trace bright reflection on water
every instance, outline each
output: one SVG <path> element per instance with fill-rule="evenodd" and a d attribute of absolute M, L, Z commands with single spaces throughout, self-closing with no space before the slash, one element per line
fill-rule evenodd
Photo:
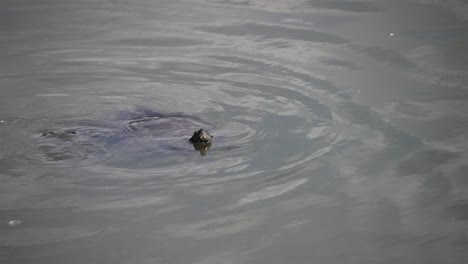
<path fill-rule="evenodd" d="M 385 0 L 380 1 L 324 0 L 290 1 L 241 0 L 29 1 L 5 1 L 0 13 L 0 263 L 198 263 L 340 263 L 468 263 L 468 196 L 467 192 L 468 78 L 468 6 L 461 1 Z M 187 141 L 195 130 L 204 128 L 215 137 L 209 149 L 196 149 Z"/>

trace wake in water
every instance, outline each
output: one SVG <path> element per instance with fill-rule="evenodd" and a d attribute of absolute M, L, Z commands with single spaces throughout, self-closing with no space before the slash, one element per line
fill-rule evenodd
<path fill-rule="evenodd" d="M 107 121 L 78 119 L 55 122 L 47 120 L 22 120 L 18 119 L 5 121 L 2 127 L 5 134 L 18 133 L 25 137 L 17 139 L 24 143 L 21 148 L 10 145 L 7 156 L 19 163 L 41 166 L 54 166 L 63 167 L 84 166 L 102 162 L 110 158 L 117 153 L 125 151 L 129 152 L 143 150 L 149 147 L 163 156 L 187 153 L 194 149 L 205 155 L 211 145 L 191 144 L 190 137 L 193 132 L 203 128 L 212 130 L 214 126 L 201 118 L 180 113 L 161 113 L 148 108 L 139 106 L 133 111 L 123 111 L 116 114 Z M 7 146 L 13 142 L 4 142 Z"/>

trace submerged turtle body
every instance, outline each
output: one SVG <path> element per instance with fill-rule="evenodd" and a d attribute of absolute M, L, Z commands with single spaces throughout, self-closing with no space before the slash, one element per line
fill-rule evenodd
<path fill-rule="evenodd" d="M 57 156 L 58 152 L 63 152 L 63 146 L 67 145 L 69 149 L 75 151 L 79 150 L 82 145 L 94 145 L 101 150 L 102 149 L 114 150 L 120 157 L 132 152 L 137 154 L 127 157 L 130 159 L 135 159 L 142 153 L 152 153 L 152 155 L 172 155 L 182 151 L 186 151 L 192 148 L 200 152 L 201 155 L 206 155 L 207 151 L 211 146 L 213 137 L 203 128 L 211 128 L 210 124 L 202 119 L 197 117 L 179 113 L 162 113 L 156 112 L 148 108 L 139 107 L 134 111 L 125 111 L 117 113 L 114 118 L 103 122 L 92 120 L 79 120 L 68 125 L 63 125 L 58 130 L 57 128 L 39 131 L 41 140 L 40 144 L 46 144 L 50 147 L 47 149 L 48 153 L 40 155 L 47 156 Z M 192 137 L 189 136 L 193 133 Z"/>
<path fill-rule="evenodd" d="M 11 162 L 38 167 L 77 167 L 93 165 L 101 163 L 106 166 L 125 168 L 151 168 L 167 166 L 175 166 L 180 162 L 190 167 L 194 163 L 185 161 L 194 158 L 195 150 L 202 155 L 206 155 L 208 151 L 228 151 L 242 147 L 235 144 L 242 143 L 242 138 L 248 136 L 248 130 L 236 123 L 232 125 L 215 126 L 200 117 L 179 113 L 161 113 L 145 107 L 137 107 L 132 110 L 118 112 L 114 114 L 88 119 L 80 117 L 56 120 L 48 119 L 37 119 L 32 120 L 16 118 L 4 121 L 0 127 L 0 144 L 2 151 L 0 158 L 7 157 Z M 213 150 L 213 138 L 210 133 L 216 134 L 216 150 Z"/>

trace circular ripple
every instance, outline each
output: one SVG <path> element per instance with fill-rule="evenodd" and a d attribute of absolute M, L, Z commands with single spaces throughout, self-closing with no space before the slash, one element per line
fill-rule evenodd
<path fill-rule="evenodd" d="M 151 175 L 180 177 L 190 172 L 192 176 L 225 175 L 236 177 L 261 174 L 273 177 L 278 174 L 292 173 L 301 170 L 315 159 L 330 151 L 340 140 L 332 131 L 333 109 L 328 106 L 335 100 L 334 93 L 341 92 L 333 84 L 287 67 L 282 67 L 266 60 L 214 55 L 199 56 L 199 63 L 160 61 L 161 77 L 159 81 L 168 85 L 147 88 L 144 95 L 155 100 L 147 105 L 159 105 L 161 109 L 137 107 L 129 111 L 101 113 L 107 115 L 94 121 L 77 119 L 63 122 L 28 120 L 10 131 L 11 142 L 21 142 L 15 145 L 7 141 L 7 154 L 18 162 L 46 166 L 84 166 L 105 161 L 105 167 L 121 169 L 150 169 Z M 188 140 L 193 133 L 201 127 L 214 136 L 213 143 L 202 160 Z M 64 139 L 37 136 L 44 130 L 77 131 L 76 135 Z M 162 113 L 155 110 L 179 109 L 184 113 Z M 172 80 L 185 79 L 189 84 L 170 85 Z M 202 66 L 211 74 L 193 73 Z M 191 68 L 190 63 L 200 67 Z"/>
<path fill-rule="evenodd" d="M 82 143 L 78 144 L 70 143 L 65 144 L 40 144 L 34 148 L 29 150 L 24 153 L 16 155 L 16 160 L 19 162 L 41 166 L 69 167 L 90 165 L 101 162 L 109 158 L 109 154 L 107 149 L 101 146 L 91 143 Z"/>
<path fill-rule="evenodd" d="M 242 148 L 242 142 L 247 142 L 254 132 L 247 126 L 237 122 L 233 122 L 223 125 L 211 123 L 204 119 L 196 116 L 179 113 L 159 113 L 147 108 L 138 107 L 132 112 L 128 112 L 117 114 L 122 129 L 128 136 L 128 140 L 123 144 L 119 146 L 120 151 L 112 161 L 110 165 L 121 168 L 151 168 L 156 173 L 172 166 L 181 166 L 185 163 L 190 163 L 191 158 L 197 159 L 197 151 L 203 156 L 207 155 L 211 156 L 217 153 L 239 150 Z M 199 148 L 201 146 L 193 145 L 188 141 L 193 132 L 203 128 L 213 136 L 213 144 Z"/>
<path fill-rule="evenodd" d="M 112 158 L 116 159 L 109 164 L 119 167 L 123 166 L 131 167 L 136 164 L 141 165 L 147 160 L 151 160 L 150 164 L 142 167 L 160 167 L 161 165 L 173 163 L 173 159 L 166 159 L 170 156 L 176 156 L 183 153 L 194 154 L 194 146 L 187 141 L 193 132 L 202 128 L 214 136 L 214 143 L 209 152 L 233 151 L 237 149 L 238 153 L 256 139 L 262 137 L 253 128 L 246 124 L 234 121 L 218 127 L 203 119 L 195 116 L 178 113 L 161 114 L 145 108 L 138 107 L 133 111 L 121 112 L 104 121 L 80 119 L 67 120 L 63 121 L 14 119 L 3 122 L 1 127 L 2 137 L 2 154 L 15 163 L 45 167 L 72 167 L 87 166 L 103 162 Z"/>
<path fill-rule="evenodd" d="M 214 182 L 257 175 L 259 179 L 277 178 L 281 175 L 291 177 L 336 147 L 342 140 L 332 129 L 334 121 L 334 109 L 329 106 L 339 99 L 342 88 L 305 72 L 295 71 L 293 67 L 284 67 L 271 61 L 252 58 L 207 54 L 196 57 L 190 57 L 191 61 L 182 59 L 169 62 L 160 61 L 158 70 L 161 77 L 155 86 L 149 85 L 154 91 L 148 88 L 148 95 L 155 98 L 152 105 L 161 105 L 166 109 L 179 109 L 185 113 L 195 113 L 203 120 L 193 119 L 189 115 L 149 116 L 140 121 L 124 123 L 124 130 L 138 140 L 141 144 L 132 150 L 133 156 L 123 154 L 114 165 L 120 169 L 135 168 L 143 169 L 151 176 L 157 175 L 173 184 L 180 180 L 187 184 L 195 184 L 193 180 L 206 183 L 211 175 Z M 186 143 L 192 132 L 201 128 L 207 129 L 214 137 L 213 143 L 206 156 L 202 159 L 194 153 L 192 146 Z M 184 156 L 170 159 L 171 154 L 179 155 L 183 149 Z M 171 85 L 175 80 L 187 81 Z M 133 172 L 126 170 L 119 175 Z M 202 67 L 205 72 L 198 72 Z M 138 176 L 147 175 L 141 172 Z"/>
<path fill-rule="evenodd" d="M 87 125 L 79 125 L 80 121 L 74 120 L 56 123 L 49 120 L 38 120 L 13 119 L 3 122 L 1 143 L 3 156 L 10 162 L 26 165 L 33 165 L 36 167 L 70 167 L 85 166 L 102 162 L 112 156 L 106 142 L 98 139 L 106 132 L 105 126 L 99 127 L 94 127 Z"/>
<path fill-rule="evenodd" d="M 150 137 L 162 142 L 167 141 L 180 141 L 180 139 L 190 137 L 192 132 L 201 128 L 208 130 L 212 130 L 212 125 L 208 122 L 204 121 L 203 119 L 188 115 L 178 114 L 169 114 L 165 115 L 160 114 L 156 115 L 149 115 L 129 120 L 124 120 L 123 129 L 125 132 L 132 136 L 143 138 Z"/>
<path fill-rule="evenodd" d="M 128 121 L 123 124 L 123 130 L 138 141 L 148 143 L 152 142 L 153 146 L 158 146 L 165 145 L 183 149 L 185 148 L 194 149 L 187 142 L 193 132 L 202 129 L 206 130 L 214 137 L 213 141 L 215 146 L 232 146 L 246 144 L 255 137 L 256 132 L 248 125 L 237 122 L 230 122 L 222 126 L 218 127 L 200 118 L 194 116 L 182 114 L 166 114 L 168 115 L 148 116 Z"/>

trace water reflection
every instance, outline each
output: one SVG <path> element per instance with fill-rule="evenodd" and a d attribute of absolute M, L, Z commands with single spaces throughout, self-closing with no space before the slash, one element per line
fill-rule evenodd
<path fill-rule="evenodd" d="M 32 3 L 10 2 L 0 11 L 2 59 L 0 109 L 0 263 L 164 263 L 399 263 L 464 263 L 467 256 L 467 146 L 468 110 L 466 99 L 467 61 L 463 51 L 467 26 L 463 5 L 455 1 L 350 1 L 217 0 L 104 2 L 50 0 Z M 190 144 L 189 137 L 202 127 L 215 137 L 212 144 Z M 21 225 L 9 226 L 10 221 L 21 221 Z"/>
<path fill-rule="evenodd" d="M 327 9 L 338 10 L 348 12 L 375 12 L 383 10 L 377 3 L 369 1 L 360 1 L 338 0 L 310 0 L 306 3 L 314 8 L 322 8 Z"/>
<path fill-rule="evenodd" d="M 232 36 L 254 36 L 263 39 L 276 39 L 295 40 L 308 41 L 322 43 L 344 44 L 349 42 L 349 40 L 328 33 L 315 31 L 310 29 L 289 27 L 285 27 L 280 25 L 269 25 L 250 23 L 243 23 L 239 24 L 229 25 L 213 27 L 215 26 L 206 26 L 198 28 L 203 31 Z"/>
<path fill-rule="evenodd" d="M 194 143 L 193 146 L 195 150 L 199 151 L 202 156 L 204 156 L 208 153 L 207 152 L 211 146 L 211 143 Z"/>

